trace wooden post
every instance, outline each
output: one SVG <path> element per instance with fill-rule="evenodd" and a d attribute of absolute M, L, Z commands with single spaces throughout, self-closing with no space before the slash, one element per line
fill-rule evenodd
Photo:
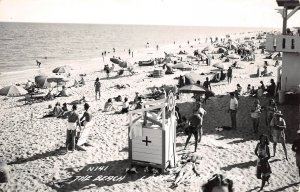
<path fill-rule="evenodd" d="M 282 34 L 285 35 L 286 35 L 287 23 L 287 8 L 285 7 L 284 6 L 282 15 L 283 19 L 283 23 Z"/>

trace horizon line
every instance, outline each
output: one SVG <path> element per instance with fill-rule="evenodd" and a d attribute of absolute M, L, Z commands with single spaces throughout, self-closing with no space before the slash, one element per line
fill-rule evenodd
<path fill-rule="evenodd" d="M 196 25 L 188 25 L 170 24 L 142 24 L 130 23 L 126 24 L 122 23 L 123 24 L 117 23 L 85 23 L 67 22 L 48 22 L 30 21 L 1 21 L 0 19 L 0 23 L 23 23 L 42 24 L 72 24 L 91 25 L 123 25 L 142 26 L 162 26 L 187 27 L 222 27 L 227 28 L 225 27 L 232 28 L 248 28 L 267 29 L 280 29 L 280 27 L 273 27 L 267 26 L 267 27 L 249 26 L 214 26 Z"/>

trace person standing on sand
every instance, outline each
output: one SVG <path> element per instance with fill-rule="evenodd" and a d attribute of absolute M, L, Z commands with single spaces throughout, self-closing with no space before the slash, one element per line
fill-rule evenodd
<path fill-rule="evenodd" d="M 201 115 L 199 113 L 195 113 L 190 119 L 189 122 L 190 120 L 190 126 L 188 128 L 188 135 L 185 145 L 184 150 L 185 150 L 187 146 L 192 135 L 193 134 L 195 138 L 195 148 L 194 152 L 198 151 L 197 150 L 198 140 L 199 129 L 201 129 L 202 119 Z"/>
<path fill-rule="evenodd" d="M 202 142 L 201 141 L 201 140 L 203 133 L 203 125 L 204 115 L 208 114 L 207 113 L 206 110 L 202 108 L 202 102 L 199 102 L 199 107 L 197 111 L 197 112 L 201 117 L 202 121 L 201 119 L 198 131 L 198 137 L 199 135 L 198 143 Z"/>
<path fill-rule="evenodd" d="M 236 120 L 236 116 L 238 108 L 238 101 L 235 97 L 235 96 L 234 92 L 231 92 L 230 95 L 230 106 L 228 112 L 230 112 L 230 113 L 232 128 L 233 129 L 235 130 L 236 128 L 236 124 L 237 124 Z"/>
<path fill-rule="evenodd" d="M 279 112 L 274 113 L 273 119 L 271 120 L 270 125 L 272 128 L 273 147 L 274 154 L 273 157 L 275 157 L 276 151 L 277 142 L 282 144 L 286 159 L 288 162 L 287 149 L 286 151 L 285 138 L 285 133 L 286 125 L 285 120 L 281 117 L 284 115 L 280 112 L 282 111 L 277 111 Z"/>
<path fill-rule="evenodd" d="M 269 182 L 269 179 L 272 172 L 271 169 L 270 165 L 268 161 L 270 158 L 269 141 L 268 137 L 265 135 L 261 135 L 258 143 L 255 149 L 255 154 L 258 158 L 257 161 L 257 165 L 256 176 L 258 179 L 262 179 L 262 182 L 260 190 L 263 190 L 263 186 L 264 187 L 266 182 L 270 183 Z"/>
<path fill-rule="evenodd" d="M 293 150 L 296 154 L 295 153 L 296 162 L 297 168 L 298 166 L 299 175 L 300 177 L 300 130 L 297 131 L 298 139 L 294 140 L 292 147 L 292 152 Z"/>
<path fill-rule="evenodd" d="M 41 62 L 37 60 L 36 61 L 37 65 L 40 69 Z"/>
<path fill-rule="evenodd" d="M 230 66 L 227 72 L 228 83 L 231 83 L 232 77 L 232 69 Z"/>
<path fill-rule="evenodd" d="M 72 107 L 72 111 L 70 113 L 68 117 L 68 126 L 67 130 L 66 145 L 66 151 L 68 152 L 70 150 L 74 151 L 75 149 L 75 142 L 76 132 L 77 124 L 81 130 L 81 128 L 79 116 L 76 111 L 77 110 L 77 106 L 75 103 Z"/>
<path fill-rule="evenodd" d="M 95 91 L 95 97 L 97 101 L 97 93 L 99 96 L 99 100 L 101 96 L 100 90 L 101 84 L 98 77 L 97 79 L 96 77 L 95 85 L 94 83 Z"/>
<path fill-rule="evenodd" d="M 259 100 L 258 99 L 254 101 L 254 104 L 251 109 L 251 118 L 253 123 L 253 127 L 254 133 L 258 133 L 258 129 L 259 125 L 261 112 L 261 108 Z"/>

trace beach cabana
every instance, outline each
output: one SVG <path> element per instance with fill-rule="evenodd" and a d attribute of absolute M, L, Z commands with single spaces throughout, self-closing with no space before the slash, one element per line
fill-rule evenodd
<path fill-rule="evenodd" d="M 51 85 L 47 80 L 47 76 L 41 75 L 37 76 L 35 78 L 35 83 L 38 88 L 44 88 L 44 89 L 52 87 L 51 86 Z"/>
<path fill-rule="evenodd" d="M 66 82 L 70 81 L 69 80 L 68 78 L 61 76 L 55 76 L 47 78 L 47 80 L 49 83 L 53 82 L 57 83 L 57 91 L 58 89 L 59 83 Z"/>
<path fill-rule="evenodd" d="M 189 71 L 193 69 L 192 68 L 190 65 L 183 63 L 180 63 L 176 64 L 172 67 L 177 69 Z"/>
<path fill-rule="evenodd" d="M 19 86 L 13 85 L 9 85 L 11 86 L 7 86 L 1 89 L 0 91 L 0 95 L 11 96 L 19 96 L 27 94 L 27 91 L 23 88 Z"/>

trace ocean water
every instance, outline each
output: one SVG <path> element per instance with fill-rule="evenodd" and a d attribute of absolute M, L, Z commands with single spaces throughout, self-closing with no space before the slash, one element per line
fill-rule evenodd
<path fill-rule="evenodd" d="M 196 38 L 201 38 L 226 34 L 247 32 L 254 31 L 259 31 L 262 29 L 254 28 L 240 28 L 218 27 L 200 27 L 166 26 L 152 26 L 130 25 L 71 24 L 13 23 L 0 23 L 0 70 L 1 74 L 24 71 L 33 69 L 37 69 L 36 63 L 35 59 L 43 61 L 47 60 L 47 64 L 63 63 L 70 64 L 75 63 L 79 60 L 86 60 L 90 59 L 101 58 L 102 51 L 112 52 L 113 47 L 117 51 L 126 49 L 136 50 L 145 46 L 148 41 L 150 45 L 154 46 L 157 44 L 161 45 L 183 42 L 192 41 Z"/>

